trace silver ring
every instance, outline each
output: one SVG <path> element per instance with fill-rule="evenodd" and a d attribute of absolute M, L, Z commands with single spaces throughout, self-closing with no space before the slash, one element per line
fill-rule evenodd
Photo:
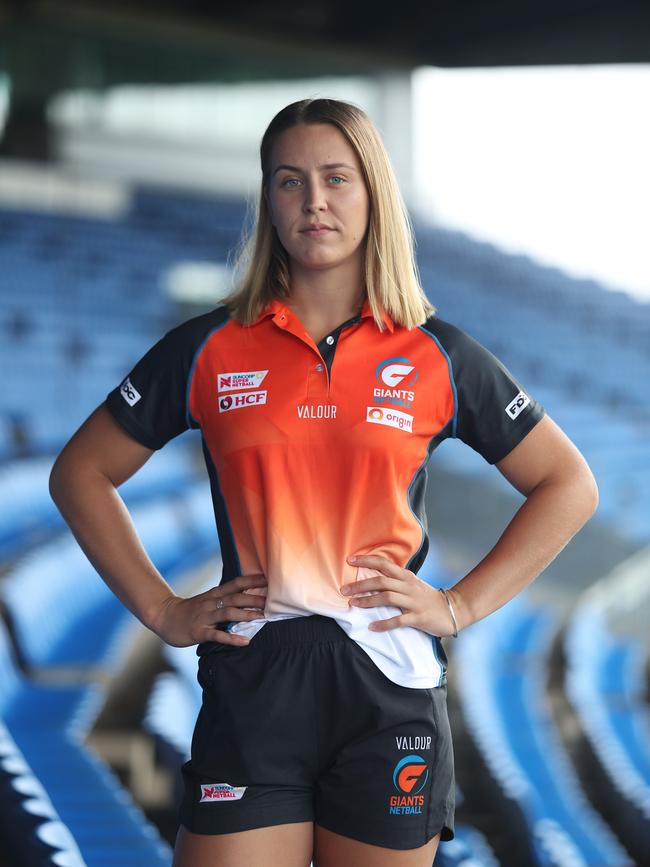
<path fill-rule="evenodd" d="M 224 607 L 224 603 L 223 599 L 219 599 L 217 602 L 217 609 L 220 609 Z"/>

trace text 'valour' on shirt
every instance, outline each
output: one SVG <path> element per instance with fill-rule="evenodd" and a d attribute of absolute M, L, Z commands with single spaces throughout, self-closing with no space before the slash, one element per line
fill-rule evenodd
<path fill-rule="evenodd" d="M 263 573 L 268 582 L 264 619 L 227 624 L 230 631 L 251 636 L 269 620 L 316 614 L 332 617 L 392 681 L 408 687 L 427 688 L 444 684 L 446 658 L 439 639 L 409 626 L 375 634 L 367 624 L 401 613 L 395 607 L 352 608 L 340 591 L 341 585 L 378 573 L 346 563 L 348 555 L 377 554 L 417 573 L 428 551 L 424 498 L 427 462 L 434 449 L 447 437 L 459 437 L 492 464 L 500 460 L 525 437 L 544 413 L 493 355 L 459 329 L 435 317 L 410 330 L 396 324 L 384 313 L 385 332 L 379 331 L 366 298 L 360 314 L 339 326 L 316 345 L 290 307 L 276 298 L 251 326 L 241 326 L 223 306 L 174 328 L 153 346 L 105 401 L 112 415 L 139 443 L 156 450 L 189 427 L 201 429 L 223 560 L 222 584 L 239 575 Z M 208 652 L 213 644 L 202 644 L 197 652 Z"/>

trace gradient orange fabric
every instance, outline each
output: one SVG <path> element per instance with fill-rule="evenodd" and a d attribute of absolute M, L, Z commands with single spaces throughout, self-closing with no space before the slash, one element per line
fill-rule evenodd
<path fill-rule="evenodd" d="M 447 358 L 432 338 L 420 331 L 395 326 L 385 313 L 386 332 L 380 334 L 366 299 L 361 312 L 361 321 L 340 330 L 330 374 L 314 341 L 288 306 L 275 299 L 253 326 L 244 327 L 232 319 L 208 337 L 198 356 L 190 385 L 189 409 L 202 434 L 217 473 L 243 575 L 263 572 L 268 580 L 266 615 L 349 610 L 339 591 L 343 583 L 374 573 L 352 567 L 345 560 L 351 554 L 378 553 L 405 567 L 423 545 L 424 529 L 410 507 L 409 486 L 427 459 L 429 442 L 454 417 L 455 401 Z"/>

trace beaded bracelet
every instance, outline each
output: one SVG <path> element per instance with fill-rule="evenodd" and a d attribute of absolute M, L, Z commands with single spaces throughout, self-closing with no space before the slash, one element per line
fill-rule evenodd
<path fill-rule="evenodd" d="M 440 592 L 444 595 L 450 613 L 454 628 L 454 631 L 451 637 L 458 638 L 458 625 L 454 610 L 450 599 L 447 590 L 444 588 L 439 588 Z"/>

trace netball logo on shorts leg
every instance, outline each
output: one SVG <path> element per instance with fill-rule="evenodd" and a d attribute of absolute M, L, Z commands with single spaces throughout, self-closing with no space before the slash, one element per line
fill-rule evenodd
<path fill-rule="evenodd" d="M 429 768 L 423 757 L 416 755 L 408 755 L 399 760 L 393 771 L 393 784 L 400 794 L 389 796 L 389 813 L 398 815 L 409 814 L 421 814 L 424 804 L 424 795 L 419 794 L 427 784 L 429 773 Z"/>
<path fill-rule="evenodd" d="M 241 799 L 247 787 L 234 787 L 227 783 L 215 783 L 211 784 L 201 784 L 201 794 L 200 803 L 209 802 L 219 802 L 237 800 Z"/>

